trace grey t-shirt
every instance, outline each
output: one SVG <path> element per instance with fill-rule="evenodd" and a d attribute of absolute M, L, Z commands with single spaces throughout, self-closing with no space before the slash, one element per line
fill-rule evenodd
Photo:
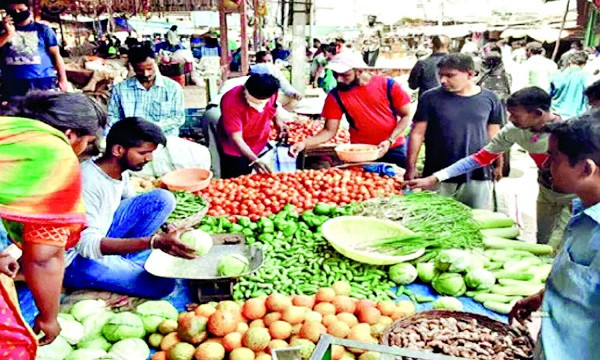
<path fill-rule="evenodd" d="M 424 93 L 419 100 L 418 108 L 414 117 L 414 122 L 427 122 L 427 128 L 425 136 L 426 157 L 423 176 L 429 176 L 463 158 L 477 152 L 490 141 L 487 125 L 492 124 L 502 124 L 504 116 L 504 111 L 500 102 L 494 93 L 485 89 L 473 96 L 460 96 L 438 87 Z M 491 180 L 491 167 L 486 167 L 448 180 L 448 182 L 461 183 L 472 180 Z"/>
<path fill-rule="evenodd" d="M 100 250 L 100 242 L 107 234 L 112 224 L 113 217 L 122 200 L 135 196 L 135 193 L 129 184 L 129 177 L 127 173 L 123 173 L 121 181 L 114 179 L 109 176 L 91 159 L 81 163 L 83 188 L 83 195 L 88 226 L 82 233 L 79 241 L 76 247 L 72 249 L 67 253 L 66 261 L 67 267 L 77 254 L 89 258 L 98 258 L 103 256 Z"/>

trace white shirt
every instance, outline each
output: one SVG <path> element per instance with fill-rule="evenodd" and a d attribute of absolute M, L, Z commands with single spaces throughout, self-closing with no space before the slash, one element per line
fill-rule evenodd
<path fill-rule="evenodd" d="M 129 184 L 129 175 L 123 172 L 121 181 L 114 179 L 107 175 L 94 161 L 90 159 L 81 164 L 83 189 L 82 190 L 86 211 L 88 226 L 81 234 L 80 240 L 76 247 L 68 251 L 66 257 L 66 267 L 70 264 L 77 254 L 87 258 L 99 258 L 103 256 L 100 249 L 101 240 L 106 237 L 113 221 L 113 217 L 122 200 L 135 196 L 135 193 Z"/>

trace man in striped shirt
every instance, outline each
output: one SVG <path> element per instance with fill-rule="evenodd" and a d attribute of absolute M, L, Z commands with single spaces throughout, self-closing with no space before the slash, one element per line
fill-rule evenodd
<path fill-rule="evenodd" d="M 425 178 L 410 181 L 406 183 L 412 188 L 429 188 L 439 183 L 490 164 L 517 143 L 528 152 L 539 168 L 539 193 L 537 203 L 537 242 L 544 244 L 549 243 L 555 248 L 559 248 L 564 230 L 571 214 L 570 207 L 574 196 L 557 191 L 553 186 L 549 169 L 542 167 L 547 158 L 549 134 L 541 132 L 546 124 L 561 121 L 561 117 L 550 112 L 551 96 L 539 87 L 529 87 L 512 94 L 507 100 L 507 108 L 510 114 L 510 120 L 486 146 L 478 152 L 462 159 L 447 167 Z"/>
<path fill-rule="evenodd" d="M 127 79 L 115 85 L 112 91 L 108 107 L 108 125 L 106 129 L 106 134 L 116 122 L 129 117 L 140 117 L 153 122 L 161 128 L 165 135 L 179 136 L 179 128 L 185 123 L 185 114 L 183 96 L 183 88 L 175 81 L 161 75 L 156 64 L 154 52 L 149 47 L 142 46 L 132 48 L 129 53 L 129 61 L 136 76 Z"/>

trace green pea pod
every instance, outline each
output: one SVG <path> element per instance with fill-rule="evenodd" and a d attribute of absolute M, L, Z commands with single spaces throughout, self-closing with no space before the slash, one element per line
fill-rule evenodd
<path fill-rule="evenodd" d="M 245 228 L 241 225 L 237 224 L 232 224 L 229 230 L 233 233 L 238 233 L 243 231 L 244 229 Z"/>
<path fill-rule="evenodd" d="M 209 225 L 202 225 L 198 228 L 201 230 L 207 233 L 211 233 L 213 232 L 213 228 Z"/>
<path fill-rule="evenodd" d="M 250 227 L 252 223 L 252 221 L 247 217 L 243 217 L 243 216 L 238 218 L 238 224 L 246 228 Z"/>
<path fill-rule="evenodd" d="M 335 206 L 329 204 L 323 203 L 317 203 L 314 209 L 314 213 L 317 215 L 330 215 L 335 208 Z"/>

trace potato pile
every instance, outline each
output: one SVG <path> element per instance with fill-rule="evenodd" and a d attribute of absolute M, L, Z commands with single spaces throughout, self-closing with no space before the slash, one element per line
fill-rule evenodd
<path fill-rule="evenodd" d="M 321 288 L 314 296 L 302 295 L 287 296 L 277 293 L 241 302 L 225 301 L 200 305 L 194 311 L 180 314 L 177 322 L 167 320 L 159 326 L 159 334 L 153 334 L 149 339 L 150 345 L 161 350 L 153 356 L 152 360 L 222 360 L 227 357 L 231 360 L 271 360 L 270 350 L 292 346 L 300 346 L 303 359 L 309 359 L 321 335 L 327 333 L 335 337 L 370 343 L 377 343 L 385 328 L 395 320 L 414 314 L 416 309 L 411 301 L 383 301 L 376 303 L 370 300 L 360 300 L 349 297 L 350 285 L 344 282 L 336 282 L 329 288 Z M 363 351 L 334 346 L 333 360 L 345 359 L 350 360 Z M 363 353 L 361 360 L 378 360 L 378 353 Z"/>

